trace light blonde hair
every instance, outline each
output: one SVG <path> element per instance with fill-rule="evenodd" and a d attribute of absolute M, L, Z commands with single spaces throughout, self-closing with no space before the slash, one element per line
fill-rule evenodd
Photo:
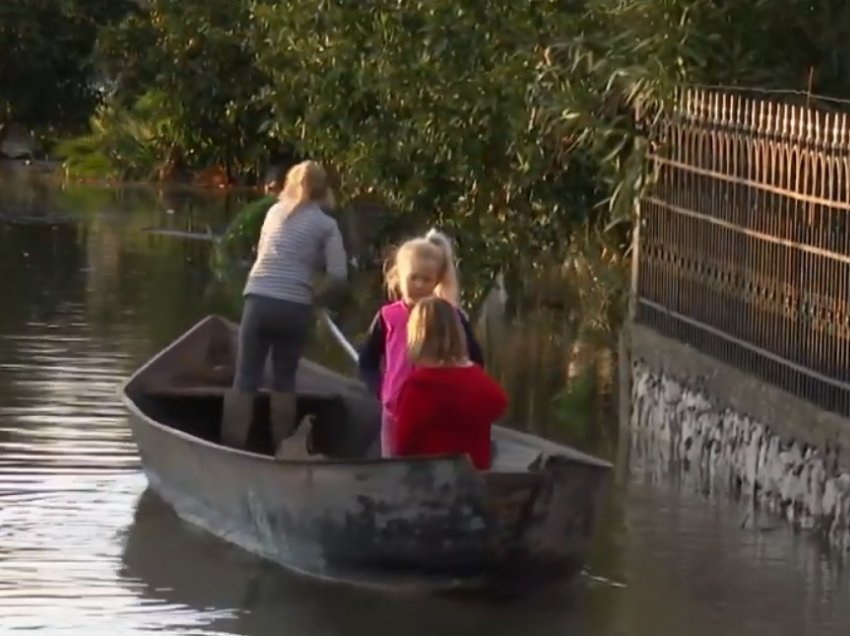
<path fill-rule="evenodd" d="M 437 284 L 434 290 L 434 295 L 447 301 L 456 306 L 460 303 L 459 281 L 451 241 L 446 235 L 432 228 L 422 237 L 414 238 L 403 243 L 385 264 L 384 269 L 385 284 L 389 298 L 398 299 L 405 297 L 406 274 L 412 267 L 413 262 L 419 259 L 433 261 L 437 268 Z"/>
<path fill-rule="evenodd" d="M 429 362 L 445 365 L 459 365 L 468 361 L 468 346 L 457 309 L 446 300 L 432 296 L 421 300 L 413 307 L 407 324 L 407 343 L 408 355 L 413 362 Z"/>
<path fill-rule="evenodd" d="M 287 173 L 283 187 L 278 198 L 286 207 L 286 214 L 292 213 L 299 205 L 308 202 L 314 202 L 322 206 L 335 207 L 335 198 L 329 184 L 327 172 L 321 164 L 313 161 L 307 160 L 293 166 Z"/>

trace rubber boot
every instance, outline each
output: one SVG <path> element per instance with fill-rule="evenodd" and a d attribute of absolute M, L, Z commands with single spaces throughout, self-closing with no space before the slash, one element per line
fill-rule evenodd
<path fill-rule="evenodd" d="M 221 442 L 225 445 L 243 450 L 246 447 L 254 410 L 254 394 L 232 389 L 226 393 L 224 398 L 221 428 Z"/>
<path fill-rule="evenodd" d="M 270 392 L 270 419 L 272 439 L 276 454 L 282 442 L 291 436 L 295 432 L 296 426 L 296 397 L 294 393 L 288 392 Z"/>

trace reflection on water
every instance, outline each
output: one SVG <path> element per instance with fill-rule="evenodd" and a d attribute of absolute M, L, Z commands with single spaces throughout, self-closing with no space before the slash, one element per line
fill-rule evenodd
<path fill-rule="evenodd" d="M 625 486 L 616 488 L 590 564 L 593 575 L 575 599 L 539 598 L 506 604 L 394 597 L 304 581 L 180 522 L 147 488 L 117 395 L 118 384 L 140 363 L 201 316 L 228 308 L 226 295 L 214 283 L 207 266 L 207 245 L 143 233 L 145 227 L 222 228 L 234 205 L 218 193 L 169 195 L 142 191 L 56 191 L 0 182 L 0 351 L 0 634 L 21 628 L 72 634 L 266 634 L 351 636 L 380 633 L 407 636 L 484 633 L 496 636 L 562 634 L 585 636 L 660 635 L 846 634 L 850 628 L 847 576 L 809 541 L 784 528 L 764 531 L 741 527 L 742 509 L 722 498 L 704 499 L 697 480 L 659 469 L 660 458 L 645 449 L 632 455 Z M 552 338 L 536 335 L 541 351 L 512 351 L 512 356 L 549 360 Z M 542 384 L 540 375 L 513 374 L 519 390 L 540 399 L 527 385 Z M 324 357 L 343 361 L 330 342 L 318 342 L 315 348 Z"/>
<path fill-rule="evenodd" d="M 422 635 L 430 634 L 450 636 L 473 633 L 542 635 L 571 626 L 574 617 L 551 603 L 532 603 L 499 605 L 443 599 L 424 599 L 403 595 L 393 597 L 344 587 L 306 581 L 288 574 L 179 521 L 156 496 L 146 490 L 139 501 L 136 519 L 126 539 L 121 574 L 129 581 L 143 581 L 147 587 L 145 594 L 150 600 L 170 606 L 192 607 L 203 613 L 210 608 L 239 608 L 211 616 L 208 628 L 215 632 L 239 634 L 321 634 L 327 636 L 372 636 L 376 633 Z"/>
<path fill-rule="evenodd" d="M 807 536 L 798 536 L 786 525 L 766 522 L 762 530 L 741 528 L 747 510 L 723 497 L 702 496 L 700 477 L 690 474 L 672 474 L 668 466 L 662 467 L 663 453 L 634 446 L 628 499 L 626 503 L 629 534 L 624 568 L 631 578 L 626 602 L 630 607 L 628 633 L 690 634 L 695 636 L 723 634 L 844 634 L 850 626 L 850 609 L 846 602 L 850 588 L 847 575 L 836 558 L 830 559 Z"/>

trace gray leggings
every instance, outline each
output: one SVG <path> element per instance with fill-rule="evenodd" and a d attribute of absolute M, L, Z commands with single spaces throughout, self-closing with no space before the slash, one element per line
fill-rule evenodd
<path fill-rule="evenodd" d="M 266 359 L 271 350 L 273 375 L 271 390 L 290 393 L 294 388 L 297 366 L 311 332 L 314 316 L 311 305 L 250 294 L 245 299 L 239 333 L 239 346 L 234 384 L 235 389 L 247 392 L 255 392 L 261 387 Z"/>

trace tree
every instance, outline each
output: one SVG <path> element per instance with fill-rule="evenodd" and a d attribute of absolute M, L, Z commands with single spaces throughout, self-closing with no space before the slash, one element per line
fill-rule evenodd
<path fill-rule="evenodd" d="M 545 46 L 568 28 L 575 9 L 558 2 L 508 3 L 491 0 L 434 0 L 400 3 L 381 0 L 364 4 L 333 0 L 309 0 L 295 12 L 275 2 L 259 2 L 256 11 L 260 40 L 269 43 L 258 52 L 258 63 L 271 80 L 270 102 L 274 111 L 273 131 L 279 138 L 295 140 L 300 154 L 315 157 L 339 168 L 349 195 L 375 190 L 397 211 L 405 213 L 428 213 L 461 240 L 465 259 L 487 259 L 494 266 L 518 255 L 518 249 L 556 251 L 566 243 L 572 224 L 589 219 L 593 203 L 604 195 L 596 189 L 593 163 L 561 152 L 564 140 L 541 129 L 536 115 L 539 105 L 534 89 Z"/>
<path fill-rule="evenodd" d="M 77 128 L 83 126 L 102 96 L 94 75 L 91 57 L 100 27 L 121 17 L 134 4 L 128 0 L 41 0 L 35 3 L 28 0 L 4 0 L 0 5 L 0 95 L 0 128 L 13 121 L 32 127 Z"/>
<path fill-rule="evenodd" d="M 268 116 L 256 98 L 266 83 L 264 73 L 254 64 L 255 46 L 252 36 L 250 3 L 244 0 L 149 0 L 144 10 L 101 32 L 99 55 L 103 72 L 114 81 L 113 98 L 116 106 L 132 109 L 139 99 L 154 94 L 161 107 L 162 141 L 168 148 L 169 160 L 193 169 L 222 165 L 230 176 L 256 171 L 258 161 L 267 154 L 268 148 L 261 126 Z"/>

